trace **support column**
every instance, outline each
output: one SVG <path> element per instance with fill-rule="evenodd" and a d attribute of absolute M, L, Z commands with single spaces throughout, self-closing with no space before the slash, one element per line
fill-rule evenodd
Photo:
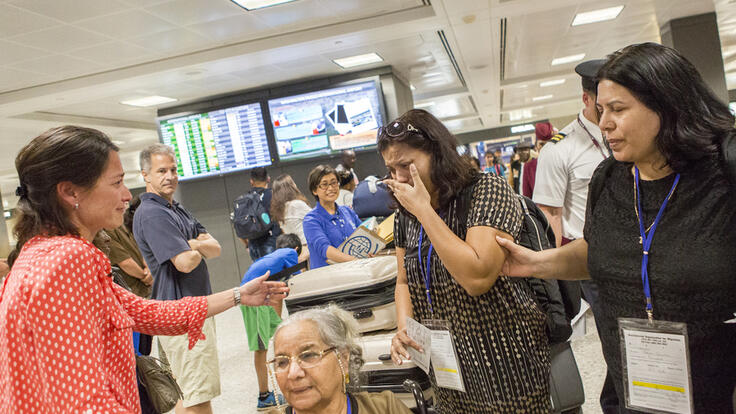
<path fill-rule="evenodd" d="M 724 66 L 716 16 L 716 12 L 702 14 L 672 19 L 660 26 L 661 40 L 664 45 L 674 48 L 694 64 L 706 82 L 714 92 L 723 102 L 728 103 L 728 92 L 726 84 Z"/>

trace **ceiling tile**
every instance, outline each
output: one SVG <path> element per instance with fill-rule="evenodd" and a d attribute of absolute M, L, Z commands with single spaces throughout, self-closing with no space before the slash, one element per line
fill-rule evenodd
<path fill-rule="evenodd" d="M 108 38 L 98 34 L 77 28 L 72 26 L 65 25 L 49 29 L 21 35 L 11 38 L 15 42 L 20 43 L 53 52 L 62 53 L 79 48 L 87 47 L 102 43 L 111 40 Z"/>
<path fill-rule="evenodd" d="M 75 0 L 72 2 L 53 0 L 12 0 L 9 4 L 49 17 L 68 23 L 88 18 L 95 17 L 120 11 L 130 7 L 116 0 Z"/>
<path fill-rule="evenodd" d="M 324 19 L 334 20 L 336 16 L 326 7 L 322 7 L 314 0 L 302 0 L 297 2 L 285 4 L 281 6 L 264 8 L 254 12 L 254 15 L 260 20 L 269 26 L 282 28 L 287 27 L 311 27 L 320 26 L 330 22 Z"/>
<path fill-rule="evenodd" d="M 45 53 L 42 49 L 37 49 L 11 42 L 0 40 L 0 56 L 2 56 L 2 64 L 9 64 L 38 57 L 40 55 Z"/>
<path fill-rule="evenodd" d="M 270 29 L 270 27 L 251 14 L 244 14 L 211 21 L 207 23 L 194 24 L 186 27 L 208 37 L 221 42 L 231 42 L 240 40 L 249 35 Z"/>
<path fill-rule="evenodd" d="M 194 24 L 207 22 L 246 13 L 243 9 L 230 1 L 192 0 L 181 0 L 174 2 L 170 2 L 145 8 L 147 11 L 156 16 L 173 23 L 184 26 Z"/>
<path fill-rule="evenodd" d="M 92 47 L 74 50 L 71 54 L 76 57 L 100 63 L 105 66 L 138 63 L 154 57 L 150 52 L 143 48 L 126 42 L 112 41 Z"/>
<path fill-rule="evenodd" d="M 30 32 L 55 26 L 61 23 L 49 18 L 9 5 L 0 4 L 0 37 L 7 37 Z"/>
<path fill-rule="evenodd" d="M 29 70 L 37 73 L 51 75 L 57 80 L 62 78 L 68 75 L 77 76 L 94 73 L 100 70 L 102 65 L 88 61 L 64 55 L 48 55 L 42 57 L 15 64 L 10 66 L 11 68 L 25 70 Z"/>
<path fill-rule="evenodd" d="M 0 68 L 0 92 L 7 92 L 7 91 L 20 89 L 38 84 L 45 83 L 51 80 L 50 76 L 33 73 L 21 69 L 13 68 Z M 5 142 L 3 141 L 3 146 Z"/>
<path fill-rule="evenodd" d="M 132 10 L 87 20 L 77 23 L 81 27 L 112 36 L 118 39 L 123 39 L 141 36 L 148 35 L 173 29 L 175 26 L 142 10 Z"/>
<path fill-rule="evenodd" d="M 205 37 L 185 29 L 175 29 L 154 34 L 131 39 L 129 41 L 139 46 L 157 53 L 168 53 L 185 51 L 191 51 L 203 48 L 208 45 L 210 41 Z"/>

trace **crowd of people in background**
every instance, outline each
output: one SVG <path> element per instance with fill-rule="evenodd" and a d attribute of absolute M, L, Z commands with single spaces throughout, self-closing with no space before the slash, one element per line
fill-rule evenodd
<path fill-rule="evenodd" d="M 654 327 L 664 322 L 686 326 L 691 405 L 696 413 L 731 413 L 736 382 L 736 325 L 723 323 L 736 313 L 736 254 L 736 181 L 727 177 L 722 143 L 736 137 L 733 114 L 708 88 L 695 68 L 675 50 L 650 43 L 626 47 L 605 59 L 586 62 L 575 68 L 582 80 L 582 109 L 570 124 L 559 130 L 548 121 L 535 124 L 534 140 L 518 143 L 507 165 L 499 148 L 461 156 L 456 137 L 431 113 L 414 108 L 378 129 L 377 148 L 388 172 L 383 179 L 395 210 L 394 241 L 398 274 L 395 292 L 398 329 L 391 343 L 390 357 L 399 366 L 419 344 L 407 334 L 406 320 L 445 322 L 459 363 L 464 392 L 446 386 L 430 373 L 439 413 L 550 413 L 550 348 L 545 319 L 532 291 L 514 279 L 524 277 L 582 281 L 582 296 L 592 306 L 608 370 L 600 401 L 604 413 L 637 413 L 640 407 L 627 406 L 626 361 L 621 359 L 621 318 L 648 320 Z M 358 259 L 337 248 L 367 219 L 355 213 L 361 201 L 352 194 L 359 182 L 354 151 L 343 151 L 338 166 L 316 165 L 301 184 L 312 194 L 314 204 L 300 190 L 295 178 L 285 173 L 272 180 L 265 167 L 251 169 L 249 194 L 266 210 L 266 230 L 253 237 L 239 237 L 252 261 L 239 286 L 213 295 L 207 261 L 219 256 L 224 248 L 191 213 L 174 198 L 178 184 L 176 155 L 171 147 L 157 143 L 140 152 L 140 169 L 147 188 L 135 199 L 125 186 L 117 147 L 103 132 L 69 125 L 49 130 L 32 140 L 16 157 L 20 218 L 14 232 L 17 242 L 0 295 L 0 412 L 142 412 L 146 406 L 136 381 L 135 356 L 155 334 L 182 393 L 176 413 L 212 413 L 211 400 L 221 393 L 214 315 L 241 304 L 248 350 L 253 351 L 259 410 L 286 404 L 290 413 L 410 413 L 391 393 L 364 394 L 354 381 L 363 362 L 354 317 L 336 306 L 299 312 L 282 320 L 282 301 L 289 288 L 267 277 L 306 261 L 310 270 Z M 519 196 L 535 202 L 555 233 L 555 248 L 537 252 L 518 245 L 524 222 Z M 269 366 L 283 395 L 268 386 Z M 91 242 L 107 234 L 104 253 Z M 266 361 L 269 344 L 273 347 L 273 360 Z"/>

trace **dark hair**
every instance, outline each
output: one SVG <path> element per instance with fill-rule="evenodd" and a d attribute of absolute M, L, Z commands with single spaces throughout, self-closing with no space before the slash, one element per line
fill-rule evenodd
<path fill-rule="evenodd" d="M 597 88 L 598 80 L 590 77 L 582 76 L 581 79 L 581 84 L 583 91 L 589 94 L 596 95 L 597 95 Z"/>
<path fill-rule="evenodd" d="M 717 162 L 721 157 L 721 144 L 727 136 L 736 134 L 734 127 L 734 116 L 725 104 L 721 102 L 706 84 L 697 70 L 687 59 L 674 49 L 654 43 L 644 43 L 628 46 L 610 55 L 598 74 L 599 80 L 609 80 L 624 87 L 630 92 L 643 104 L 658 115 L 660 119 L 660 129 L 655 139 L 656 146 L 665 158 L 667 164 L 677 173 L 694 166 L 694 162 L 703 161 Z"/>
<path fill-rule="evenodd" d="M 292 233 L 283 233 L 277 237 L 276 242 L 276 249 L 287 248 L 291 248 L 296 249 L 297 254 L 301 254 L 302 248 L 301 241 L 297 235 Z"/>
<path fill-rule="evenodd" d="M 261 182 L 265 182 L 268 180 L 268 176 L 267 169 L 264 167 L 255 167 L 257 168 L 253 168 L 250 172 L 250 178 L 254 181 Z"/>
<path fill-rule="evenodd" d="M 472 167 L 477 168 L 475 169 L 480 169 L 480 162 L 478 158 L 479 157 L 471 156 L 469 159 Z"/>
<path fill-rule="evenodd" d="M 11 267 L 25 243 L 34 236 L 41 234 L 56 236 L 70 234 L 79 236 L 79 230 L 71 221 L 59 200 L 56 187 L 58 183 L 67 181 L 83 188 L 92 188 L 100 177 L 108 161 L 110 150 L 118 151 L 118 147 L 112 143 L 107 135 L 98 130 L 74 126 L 63 126 L 47 130 L 21 149 L 15 160 L 15 164 L 22 190 L 16 209 L 20 214 L 13 231 L 17 242 L 14 250 L 9 254 L 8 263 Z"/>
<path fill-rule="evenodd" d="M 132 233 L 133 231 L 133 221 L 135 212 L 141 203 L 140 196 L 135 196 L 129 201 L 129 205 L 123 217 L 123 222 L 126 228 Z"/>
<path fill-rule="evenodd" d="M 301 200 L 307 203 L 307 198 L 302 194 L 289 174 L 282 174 L 276 178 L 272 185 L 272 196 L 270 209 L 269 213 L 273 221 L 277 223 L 283 223 L 286 203 L 293 200 Z"/>
<path fill-rule="evenodd" d="M 337 180 L 338 175 L 334 168 L 328 165 L 322 164 L 324 165 L 319 165 L 311 170 L 308 177 L 308 182 L 310 193 L 312 193 L 315 199 L 319 200 L 318 196 L 315 193 L 319 185 L 322 178 L 330 174 L 334 174 Z"/>
<path fill-rule="evenodd" d="M 387 125 L 398 121 L 405 124 L 410 124 L 419 131 L 419 133 L 409 132 L 392 138 L 384 128 L 378 138 L 378 152 L 382 154 L 388 147 L 395 143 L 404 143 L 410 147 L 427 153 L 431 156 L 430 177 L 437 191 L 439 208 L 446 208 L 449 204 L 474 178 L 476 173 L 469 169 L 467 161 L 455 150 L 459 144 L 455 136 L 435 117 L 427 111 L 419 109 L 412 109 Z"/>
<path fill-rule="evenodd" d="M 345 170 L 340 170 L 342 171 L 337 171 L 337 175 L 339 182 L 339 184 L 341 188 L 348 184 L 352 183 L 353 181 L 353 176 L 352 172 Z"/>

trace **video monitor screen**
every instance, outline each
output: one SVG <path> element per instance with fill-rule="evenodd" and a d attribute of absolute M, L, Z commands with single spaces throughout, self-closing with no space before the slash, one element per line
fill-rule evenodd
<path fill-rule="evenodd" d="M 272 165 L 260 103 L 254 103 L 245 105 L 163 120 L 159 121 L 160 138 L 162 142 L 173 147 L 176 154 L 179 178 L 183 180 L 249 169 L 256 167 Z"/>
<path fill-rule="evenodd" d="M 375 146 L 377 137 L 377 130 L 383 123 L 380 94 L 376 82 L 371 80 L 302 94 L 269 100 L 268 104 L 278 153 L 281 160 L 290 160 L 331 154 L 346 149 L 357 149 Z"/>

